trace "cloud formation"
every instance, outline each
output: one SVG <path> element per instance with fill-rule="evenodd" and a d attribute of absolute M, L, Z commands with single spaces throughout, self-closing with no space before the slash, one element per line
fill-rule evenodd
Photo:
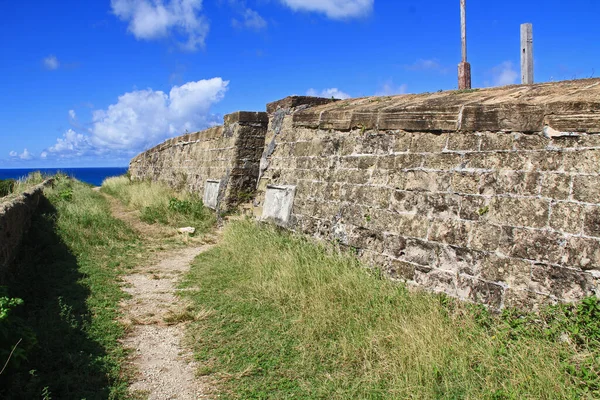
<path fill-rule="evenodd" d="M 266 28 L 267 24 L 266 20 L 257 12 L 247 7 L 244 11 L 240 20 L 236 19 L 232 19 L 232 27 L 238 28 L 245 27 L 251 29 L 258 30 Z"/>
<path fill-rule="evenodd" d="M 51 70 L 55 70 L 59 68 L 60 67 L 60 63 L 56 56 L 53 55 L 49 55 L 49 56 L 43 59 L 43 64 L 46 69 Z"/>
<path fill-rule="evenodd" d="M 9 156 L 14 159 L 18 158 L 22 160 L 30 160 L 34 158 L 33 154 L 30 153 L 26 147 L 23 152 L 20 154 L 19 154 L 15 151 L 11 151 L 9 152 Z"/>
<path fill-rule="evenodd" d="M 202 0 L 172 0 L 165 2 L 158 0 L 111 0 L 112 11 L 119 19 L 128 22 L 128 30 L 139 40 L 151 40 L 174 36 L 178 39 L 182 48 L 191 51 L 204 46 L 205 40 L 209 30 L 209 24 L 206 18 L 200 14 L 202 7 Z"/>
<path fill-rule="evenodd" d="M 325 89 L 319 92 L 318 90 L 311 88 L 306 93 L 307 96 L 319 97 L 328 98 L 332 98 L 344 100 L 352 97 L 350 95 L 342 91 L 337 88 L 331 88 Z"/>
<path fill-rule="evenodd" d="M 519 76 L 519 74 L 514 68 L 513 64 L 509 61 L 506 61 L 501 64 L 493 68 L 491 71 L 493 83 L 493 86 L 504 86 L 514 84 L 516 84 Z"/>
<path fill-rule="evenodd" d="M 443 73 L 447 73 L 447 68 L 443 67 L 437 59 L 418 59 L 415 63 L 405 66 L 405 69 L 411 71 L 433 71 Z"/>
<path fill-rule="evenodd" d="M 305 11 L 321 13 L 332 19 L 346 19 L 359 17 L 363 17 L 371 13 L 373 8 L 374 0 L 279 0 L 283 3 L 295 11 Z"/>
<path fill-rule="evenodd" d="M 407 84 L 395 85 L 393 81 L 389 80 L 379 87 L 374 96 L 387 96 L 403 94 L 407 93 L 407 88 L 408 88 Z"/>
<path fill-rule="evenodd" d="M 45 150 L 48 157 L 67 158 L 90 155 L 97 156 L 107 155 L 124 156 L 131 156 L 153 146 L 170 137 L 182 134 L 186 131 L 197 131 L 216 124 L 220 121 L 211 111 L 211 106 L 223 99 L 229 83 L 220 78 L 189 82 L 180 86 L 173 86 L 169 93 L 149 89 L 132 91 L 119 96 L 117 102 L 104 110 L 93 111 L 91 128 L 87 132 L 83 133 L 70 129 L 52 146 Z"/>

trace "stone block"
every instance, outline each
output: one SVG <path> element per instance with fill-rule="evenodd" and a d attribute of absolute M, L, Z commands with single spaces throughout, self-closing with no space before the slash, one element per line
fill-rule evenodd
<path fill-rule="evenodd" d="M 384 234 L 383 239 L 383 253 L 396 258 L 402 258 L 405 254 L 406 244 L 406 240 L 403 236 L 391 234 Z"/>
<path fill-rule="evenodd" d="M 485 132 L 481 136 L 481 141 L 480 150 L 485 151 L 512 150 L 514 146 L 514 137 L 512 133 Z"/>
<path fill-rule="evenodd" d="M 568 172 L 591 174 L 596 174 L 600 173 L 600 149 L 590 149 L 586 150 L 568 151 L 564 153 L 564 170 Z"/>
<path fill-rule="evenodd" d="M 429 225 L 429 220 L 422 216 L 417 215 L 389 213 L 392 217 L 391 224 L 385 228 L 394 233 L 407 237 L 422 238 L 426 238 Z"/>
<path fill-rule="evenodd" d="M 457 284 L 457 275 L 450 272 L 434 269 L 426 270 L 417 266 L 416 265 L 415 270 L 414 282 L 421 287 L 433 292 L 440 292 L 445 293 L 451 296 L 457 296 L 456 288 Z"/>
<path fill-rule="evenodd" d="M 439 253 L 439 259 L 438 268 L 442 270 L 449 271 L 459 274 L 475 275 L 481 269 L 481 263 L 485 256 L 483 252 L 474 251 L 468 248 L 457 247 L 453 246 L 441 246 Z"/>
<path fill-rule="evenodd" d="M 413 133 L 413 138 L 411 144 L 410 151 L 414 153 L 441 153 L 445 149 L 448 138 L 448 134 L 422 133 Z"/>
<path fill-rule="evenodd" d="M 516 133 L 514 143 L 515 150 L 544 150 L 548 145 L 550 141 L 538 133 L 522 134 L 524 133 Z"/>
<path fill-rule="evenodd" d="M 450 187 L 450 176 L 448 173 L 438 172 L 416 171 L 408 171 L 406 174 L 406 181 L 404 187 L 405 190 L 435 192 L 447 192 Z"/>
<path fill-rule="evenodd" d="M 452 174 L 452 178 L 451 187 L 453 192 L 461 194 L 479 194 L 479 191 L 481 175 L 480 173 L 464 172 L 456 172 Z"/>
<path fill-rule="evenodd" d="M 415 239 L 407 239 L 406 244 L 404 260 L 416 264 L 433 268 L 438 265 L 438 253 L 440 245 L 423 240 Z"/>
<path fill-rule="evenodd" d="M 494 252 L 497 250 L 502 231 L 501 227 L 484 222 L 482 223 L 476 223 L 472 225 L 470 247 L 475 250 Z"/>
<path fill-rule="evenodd" d="M 557 200 L 564 200 L 568 199 L 570 194 L 571 188 L 571 176 L 566 174 L 544 173 L 541 179 L 541 195 L 545 197 L 551 198 Z"/>
<path fill-rule="evenodd" d="M 503 299 L 504 288 L 500 285 L 478 279 L 473 277 L 465 276 L 458 276 L 456 289 L 458 298 L 467 299 L 473 302 L 484 304 L 492 308 L 497 309 L 501 307 Z"/>
<path fill-rule="evenodd" d="M 566 301 L 576 301 L 592 294 L 592 290 L 594 287 L 593 280 L 589 274 L 581 271 L 578 271 L 563 267 L 543 264 L 537 264 L 532 267 L 530 289 L 537 292 L 549 294 L 557 297 Z"/>
<path fill-rule="evenodd" d="M 527 196 L 534 196 L 539 195 L 541 174 L 537 172 L 526 172 L 504 171 L 499 171 L 496 175 L 495 179 L 496 189 L 496 194 L 517 194 Z"/>
<path fill-rule="evenodd" d="M 400 152 L 405 152 L 409 151 L 410 147 L 411 147 L 412 137 L 411 133 L 404 131 L 393 131 L 389 133 L 392 134 L 394 138 L 393 151 L 397 153 Z"/>
<path fill-rule="evenodd" d="M 444 170 L 451 170 L 460 168 L 462 163 L 462 155 L 455 153 L 439 153 L 435 154 L 429 154 L 424 156 L 423 160 L 423 168 L 429 169 Z"/>
<path fill-rule="evenodd" d="M 559 231 L 572 234 L 580 234 L 582 230 L 583 207 L 579 203 L 565 202 L 552 202 L 551 204 L 550 227 Z"/>
<path fill-rule="evenodd" d="M 518 289 L 508 288 L 505 290 L 504 301 L 504 308 L 514 308 L 522 310 L 528 310 L 535 312 L 544 306 L 556 304 L 556 300 L 548 295 L 539 294 L 526 289 Z"/>
<path fill-rule="evenodd" d="M 578 201 L 586 202 L 591 203 L 599 203 L 600 195 L 600 176 L 573 176 L 573 198 Z"/>
<path fill-rule="evenodd" d="M 282 226 L 287 226 L 290 221 L 294 201 L 295 191 L 296 190 L 295 186 L 279 186 L 269 185 L 266 189 L 262 219 L 271 221 Z"/>
<path fill-rule="evenodd" d="M 429 231 L 428 239 L 432 241 L 448 244 L 461 247 L 467 247 L 468 243 L 471 226 L 470 222 L 461 221 L 456 219 L 449 219 L 447 220 L 433 220 L 430 225 L 431 227 Z"/>
<path fill-rule="evenodd" d="M 203 200 L 204 205 L 212 209 L 217 209 L 218 205 L 221 182 L 218 180 L 206 180 L 205 186 Z"/>
<path fill-rule="evenodd" d="M 359 249 L 368 249 L 374 252 L 378 253 L 382 253 L 384 250 L 384 236 L 381 232 L 375 231 L 362 227 L 353 227 L 350 231 L 348 235 L 348 239 L 347 244 L 352 247 Z"/>
<path fill-rule="evenodd" d="M 470 196 L 468 195 L 460 196 L 460 218 L 468 220 L 477 221 L 488 217 L 489 211 L 489 204 L 490 200 L 484 197 L 475 195 Z"/>
<path fill-rule="evenodd" d="M 585 215 L 583 227 L 584 234 L 589 236 L 598 237 L 600 238 L 600 206 L 589 206 L 585 208 Z"/>
<path fill-rule="evenodd" d="M 541 200 L 536 198 L 521 198 L 497 197 L 492 200 L 489 207 L 489 220 L 494 223 L 502 225 L 520 226 L 538 228 L 542 228 L 548 226 L 549 206 L 549 202 L 545 200 Z"/>
<path fill-rule="evenodd" d="M 471 152 L 475 151 L 479 151 L 481 139 L 479 135 L 472 133 L 457 132 L 455 133 L 450 133 L 449 135 L 447 149 L 451 151 Z"/>
<path fill-rule="evenodd" d="M 422 166 L 424 158 L 422 155 L 408 153 L 410 154 L 399 154 L 395 156 L 395 168 L 398 170 L 402 170 L 418 168 Z"/>
<path fill-rule="evenodd" d="M 600 240 L 588 238 L 572 237 L 567 240 L 565 252 L 562 262 L 563 265 L 574 268 L 580 268 L 584 270 L 596 270 L 600 271 Z"/>
<path fill-rule="evenodd" d="M 535 231 L 515 228 L 513 232 L 514 236 L 514 245 L 509 256 L 529 260 L 547 262 L 557 264 L 561 261 L 564 249 L 564 245 L 565 239 L 563 235 L 555 232 L 545 230 Z"/>
<path fill-rule="evenodd" d="M 519 288 L 524 289 L 530 284 L 531 263 L 529 262 L 512 258 L 498 256 L 494 254 L 489 254 L 483 258 L 479 277 L 485 280 L 493 282 L 502 283 L 514 289 Z"/>
<path fill-rule="evenodd" d="M 393 279 L 406 280 L 413 280 L 415 276 L 415 265 L 404 261 L 396 260 L 391 260 L 386 270 L 387 275 Z"/>

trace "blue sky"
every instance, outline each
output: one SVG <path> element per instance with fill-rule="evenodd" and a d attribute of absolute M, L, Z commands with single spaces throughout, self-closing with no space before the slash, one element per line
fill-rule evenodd
<path fill-rule="evenodd" d="M 126 166 L 132 156 L 167 138 L 220 123 L 222 115 L 239 110 L 264 110 L 265 104 L 292 94 L 346 97 L 408 93 L 456 89 L 456 70 L 460 55 L 459 0 L 133 0 L 62 0 L 58 2 L 28 0 L 20 2 L 3 2 L 0 29 L 0 136 L 0 168 L 103 166 Z M 526 22 L 534 23 L 535 82 L 600 76 L 600 0 L 507 1 L 497 2 L 468 0 L 468 51 L 473 73 L 474 88 L 519 83 L 519 24 Z"/>

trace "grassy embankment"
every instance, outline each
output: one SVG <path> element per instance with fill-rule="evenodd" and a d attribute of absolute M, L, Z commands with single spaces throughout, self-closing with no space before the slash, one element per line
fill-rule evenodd
<path fill-rule="evenodd" d="M 43 182 L 48 177 L 44 175 L 38 171 L 30 174 L 30 175 L 24 178 L 15 180 L 16 179 L 12 179 L 0 180 L 0 198 L 13 194 L 17 194 L 21 193 L 34 186 Z"/>
<path fill-rule="evenodd" d="M 119 322 L 119 302 L 124 296 L 119 284 L 120 276 L 145 259 L 155 250 L 147 239 L 122 221 L 112 216 L 108 199 L 88 186 L 59 175 L 53 188 L 46 189 L 47 201 L 42 201 L 13 268 L 14 273 L 3 281 L 6 286 L 0 294 L 0 365 L 4 363 L 14 349 L 6 368 L 0 375 L 0 399 L 125 399 L 131 396 L 127 393 L 128 371 L 123 368 L 126 354 L 117 340 L 125 334 L 125 329 Z M 157 185 L 151 190 L 146 190 L 142 196 L 155 207 L 169 209 L 167 190 Z M 171 215 L 188 211 L 179 209 L 168 211 L 175 222 L 202 222 L 197 218 Z"/>
<path fill-rule="evenodd" d="M 290 234 L 249 222 L 236 222 L 227 227 L 220 245 L 198 257 L 183 286 L 195 290 L 186 292 L 195 305 L 196 321 L 191 325 L 189 339 L 202 366 L 201 374 L 212 375 L 226 398 L 417 399 L 583 399 L 600 397 L 600 304 L 594 297 L 577 306 L 549 307 L 538 316 L 508 311 L 496 317 L 481 307 L 465 304 L 437 295 L 409 292 L 405 287 L 392 283 L 363 267 L 353 257 Z"/>
<path fill-rule="evenodd" d="M 190 226 L 195 227 L 198 233 L 205 233 L 215 224 L 215 218 L 213 212 L 203 206 L 201 199 L 194 195 L 184 192 L 178 192 L 162 184 L 154 182 L 131 182 L 126 176 L 111 178 L 104 181 L 101 190 L 106 193 L 118 199 L 131 210 L 138 210 L 142 221 L 151 224 L 158 223 L 174 227 L 185 227 Z"/>

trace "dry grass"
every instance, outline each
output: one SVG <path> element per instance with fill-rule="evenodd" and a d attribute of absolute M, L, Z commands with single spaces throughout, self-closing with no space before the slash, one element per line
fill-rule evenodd
<path fill-rule="evenodd" d="M 226 398 L 357 398 L 366 399 L 389 398 L 448 399 L 544 399 L 593 398 L 594 385 L 582 382 L 566 365 L 579 365 L 578 356 L 593 361 L 586 349 L 558 340 L 559 332 L 553 336 L 533 325 L 525 330 L 521 324 L 522 316 L 492 316 L 484 308 L 460 303 L 444 297 L 425 293 L 411 293 L 402 286 L 392 283 L 360 265 L 356 259 L 290 234 L 249 222 L 232 223 L 226 230 L 222 243 L 214 249 L 198 257 L 185 285 L 200 286 L 196 292 L 187 293 L 200 309 L 216 310 L 207 319 L 192 323 L 191 338 L 194 342 L 197 355 L 221 379 Z"/>

